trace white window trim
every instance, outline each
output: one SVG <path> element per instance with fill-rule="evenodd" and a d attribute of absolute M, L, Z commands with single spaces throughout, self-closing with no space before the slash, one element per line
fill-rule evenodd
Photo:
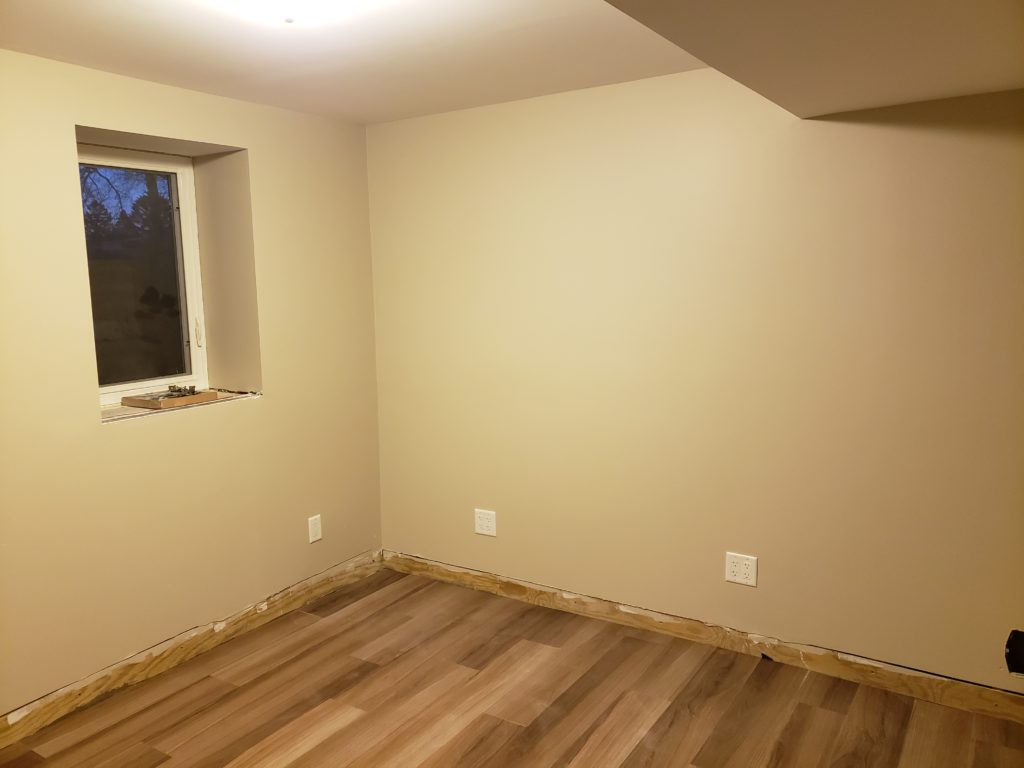
<path fill-rule="evenodd" d="M 122 397 L 145 394 L 165 390 L 171 385 L 208 389 L 208 378 L 205 329 L 202 298 L 202 289 L 194 176 L 191 157 L 173 156 L 80 144 L 78 159 L 80 163 L 132 168 L 172 173 L 176 175 L 180 232 L 188 324 L 188 347 L 191 359 L 191 374 L 132 382 L 99 387 L 100 406 L 120 405 Z"/>

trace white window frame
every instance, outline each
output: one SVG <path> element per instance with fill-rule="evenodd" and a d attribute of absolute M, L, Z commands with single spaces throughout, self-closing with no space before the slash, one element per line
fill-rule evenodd
<path fill-rule="evenodd" d="M 172 173 L 176 175 L 179 232 L 188 326 L 186 343 L 190 356 L 190 374 L 122 383 L 99 387 L 100 407 L 119 405 L 122 397 L 146 394 L 165 390 L 171 385 L 186 387 L 195 386 L 197 390 L 209 388 L 208 377 L 195 188 L 192 159 L 187 157 L 119 149 L 83 144 L 79 144 L 78 163 Z"/>

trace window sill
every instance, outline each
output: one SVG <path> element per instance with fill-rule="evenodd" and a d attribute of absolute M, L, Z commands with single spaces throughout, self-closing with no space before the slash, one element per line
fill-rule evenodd
<path fill-rule="evenodd" d="M 174 408 L 158 409 L 153 409 L 113 405 L 100 408 L 101 423 L 113 422 L 145 417 L 167 414 L 218 405 L 225 402 L 248 399 L 256 399 L 261 397 L 261 393 L 246 393 L 218 392 L 218 400 Z"/>

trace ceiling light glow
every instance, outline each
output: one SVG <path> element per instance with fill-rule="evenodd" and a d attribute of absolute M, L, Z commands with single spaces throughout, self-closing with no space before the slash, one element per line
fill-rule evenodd
<path fill-rule="evenodd" d="M 249 22 L 270 26 L 313 27 L 337 24 L 397 2 L 399 0 L 200 0 L 201 4 L 221 12 Z"/>

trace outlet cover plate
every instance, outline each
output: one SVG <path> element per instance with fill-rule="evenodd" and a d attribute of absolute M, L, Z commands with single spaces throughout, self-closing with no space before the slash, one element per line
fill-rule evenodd
<path fill-rule="evenodd" d="M 322 539 L 322 531 L 321 516 L 318 514 L 308 518 L 308 525 L 309 543 L 313 543 Z"/>
<path fill-rule="evenodd" d="M 496 512 L 482 509 L 475 509 L 475 533 L 488 536 L 496 536 Z"/>
<path fill-rule="evenodd" d="M 757 569 L 758 557 L 730 552 L 726 552 L 725 565 L 725 581 L 753 587 L 757 587 Z"/>

